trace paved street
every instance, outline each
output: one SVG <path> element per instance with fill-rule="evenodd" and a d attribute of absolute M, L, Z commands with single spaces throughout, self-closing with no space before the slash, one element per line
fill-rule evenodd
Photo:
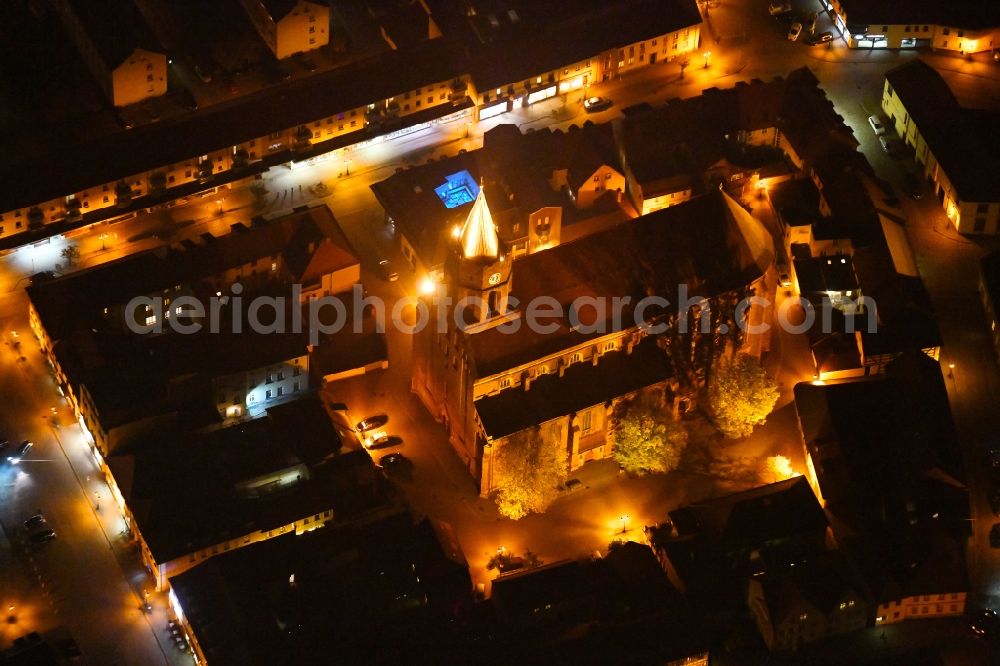
<path fill-rule="evenodd" d="M 0 415 L 0 431 L 16 443 L 30 437 L 36 446 L 22 465 L 0 467 L 0 521 L 15 547 L 15 567 L 0 572 L 0 611 L 14 604 L 14 622 L 0 623 L 0 650 L 15 636 L 65 622 L 95 664 L 189 663 L 165 635 L 165 600 L 154 595 L 152 616 L 139 610 L 147 580 L 119 534 L 122 526 L 106 493 L 94 480 L 95 467 L 49 375 L 27 325 L 26 277 L 66 262 L 60 252 L 69 244 L 79 248 L 81 268 L 207 232 L 219 234 L 257 214 L 276 215 L 318 200 L 329 205 L 362 258 L 365 284 L 372 293 L 388 298 L 414 294 L 415 279 L 394 246 L 369 186 L 400 168 L 481 145 L 483 132 L 504 121 L 537 128 L 609 121 L 630 105 L 698 94 L 705 88 L 782 75 L 799 66 L 811 66 L 880 175 L 898 186 L 903 166 L 882 152 L 865 119 L 878 110 L 884 71 L 914 57 L 916 52 L 850 51 L 839 40 L 817 48 L 785 40 L 783 27 L 767 16 L 766 3 L 724 0 L 711 9 L 701 48 L 682 76 L 677 63 L 660 63 L 628 78 L 590 86 L 588 93 L 614 99 L 612 109 L 592 115 L 582 111 L 582 92 L 556 98 L 472 126 L 461 120 L 329 155 L 302 166 L 272 169 L 264 178 L 269 192 L 262 207 L 245 186 L 225 189 L 116 224 L 101 224 L 0 256 L 0 394 L 6 407 Z M 502 546 L 518 554 L 530 549 L 547 562 L 604 550 L 614 537 L 639 538 L 642 525 L 662 520 L 667 511 L 681 503 L 739 489 L 753 482 L 753 461 L 778 453 L 790 456 L 796 469 L 803 469 L 790 388 L 810 377 L 808 354 L 801 336 L 774 335 L 767 364 L 782 385 L 782 398 L 767 425 L 743 442 L 716 442 L 704 450 L 693 450 L 684 471 L 635 479 L 620 476 L 615 464 L 597 463 L 574 473 L 583 487 L 558 500 L 548 513 L 514 521 L 500 518 L 491 502 L 479 498 L 474 483 L 445 440 L 444 432 L 409 391 L 411 343 L 407 335 L 389 331 L 389 370 L 339 383 L 326 389 L 349 406 L 355 419 L 382 412 L 390 415 L 388 430 L 405 438 L 402 450 L 414 463 L 413 474 L 398 481 L 417 510 L 453 523 L 472 567 L 474 581 L 489 589 L 486 560 Z M 975 288 L 977 260 L 988 248 L 951 232 L 932 196 L 902 202 L 909 233 L 944 333 L 943 362 L 957 365 L 947 382 L 972 477 L 975 538 L 969 559 L 979 600 L 1000 605 L 1000 551 L 989 549 L 986 536 L 993 521 L 985 496 L 981 449 L 996 443 L 999 375 Z M 1000 75 L 1000 68 L 988 63 L 922 53 L 970 96 Z M 55 543 L 25 548 L 17 526 L 40 507 L 59 535 Z M 379 257 L 389 257 L 401 272 L 399 283 L 385 283 L 371 270 Z M 714 460 L 729 479 L 708 475 L 704 460 Z M 799 10 L 820 11 L 818 0 L 798 0 Z M 317 198 L 309 188 L 322 181 L 329 195 Z M 15 351 L 10 331 L 20 332 L 21 352 Z M 52 427 L 52 407 L 60 427 Z"/>

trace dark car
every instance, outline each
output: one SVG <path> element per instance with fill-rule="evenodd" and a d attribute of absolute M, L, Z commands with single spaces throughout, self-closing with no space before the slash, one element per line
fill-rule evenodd
<path fill-rule="evenodd" d="M 46 525 L 47 521 L 43 515 L 39 513 L 24 521 L 23 525 L 25 530 L 30 531 L 36 530 Z"/>
<path fill-rule="evenodd" d="M 0 437 L 0 451 L 3 451 L 9 445 L 9 441 L 6 437 L 2 437 L 1 439 Z"/>
<path fill-rule="evenodd" d="M 403 444 L 402 438 L 397 436 L 381 435 L 381 436 L 374 438 L 368 446 L 368 448 L 374 450 L 399 446 Z"/>
<path fill-rule="evenodd" d="M 7 459 L 13 462 L 17 462 L 23 458 L 33 446 L 33 443 L 25 439 L 18 447 L 7 455 Z"/>
<path fill-rule="evenodd" d="M 807 41 L 808 44 L 813 45 L 819 45 L 827 43 L 833 40 L 833 36 L 831 32 L 823 32 L 819 34 L 809 38 Z"/>
<path fill-rule="evenodd" d="M 193 111 L 198 109 L 198 103 L 194 95 L 190 89 L 185 88 L 181 88 L 178 93 L 178 99 L 181 105 L 186 109 Z"/>
<path fill-rule="evenodd" d="M 991 609 L 984 609 L 971 618 L 969 624 L 971 630 L 978 636 L 987 636 L 995 633 L 1000 623 L 997 612 Z"/>
<path fill-rule="evenodd" d="M 51 529 L 45 529 L 31 534 L 29 538 L 33 543 L 39 544 L 48 542 L 54 540 L 56 537 L 56 533 Z"/>
<path fill-rule="evenodd" d="M 595 96 L 589 98 L 584 101 L 584 109 L 589 113 L 599 112 L 610 108 L 613 104 L 612 100 L 601 97 Z"/>
<path fill-rule="evenodd" d="M 379 462 L 380 466 L 384 468 L 403 468 L 412 466 L 412 462 L 401 453 L 389 453 L 382 457 Z"/>
<path fill-rule="evenodd" d="M 920 179 L 915 173 L 907 172 L 904 176 L 904 186 L 908 195 L 915 199 L 919 200 L 922 196 L 923 190 L 922 184 Z"/>
<path fill-rule="evenodd" d="M 1000 523 L 997 523 L 992 526 L 989 537 L 990 541 L 990 546 L 993 548 L 1000 548 Z"/>
<path fill-rule="evenodd" d="M 381 259 L 378 264 L 382 276 L 386 281 L 393 282 L 398 280 L 399 275 L 393 268 L 389 260 L 385 259 Z"/>
<path fill-rule="evenodd" d="M 388 416 L 383 414 L 371 416 L 364 419 L 355 425 L 357 432 L 362 433 L 378 428 L 386 424 L 388 420 Z"/>
<path fill-rule="evenodd" d="M 304 69 L 310 72 L 314 72 L 318 69 L 316 63 L 308 56 L 302 53 L 298 53 L 292 56 L 296 63 Z"/>

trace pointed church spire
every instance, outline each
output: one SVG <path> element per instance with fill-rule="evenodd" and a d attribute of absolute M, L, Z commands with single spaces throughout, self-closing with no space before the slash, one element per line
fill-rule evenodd
<path fill-rule="evenodd" d="M 487 204 L 483 187 L 481 185 L 473 206 L 461 230 L 460 237 L 462 254 L 465 259 L 475 259 L 484 258 L 494 260 L 499 256 L 499 241 L 496 228 Z"/>

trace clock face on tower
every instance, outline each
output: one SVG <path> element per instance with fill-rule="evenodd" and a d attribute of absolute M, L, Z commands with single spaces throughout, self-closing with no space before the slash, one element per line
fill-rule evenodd
<path fill-rule="evenodd" d="M 501 273 L 497 272 L 492 274 L 488 277 L 488 281 L 489 285 L 494 286 L 498 284 L 501 280 Z"/>

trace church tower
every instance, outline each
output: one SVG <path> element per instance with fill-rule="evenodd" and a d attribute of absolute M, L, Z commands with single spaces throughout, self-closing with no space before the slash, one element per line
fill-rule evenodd
<path fill-rule="evenodd" d="M 486 200 L 484 188 L 480 186 L 476 199 L 463 226 L 453 234 L 454 246 L 446 264 L 450 294 L 456 304 L 467 298 L 472 304 L 465 307 L 467 324 L 474 326 L 507 312 L 511 280 L 511 258 L 506 255 L 506 250 L 501 241 Z"/>

